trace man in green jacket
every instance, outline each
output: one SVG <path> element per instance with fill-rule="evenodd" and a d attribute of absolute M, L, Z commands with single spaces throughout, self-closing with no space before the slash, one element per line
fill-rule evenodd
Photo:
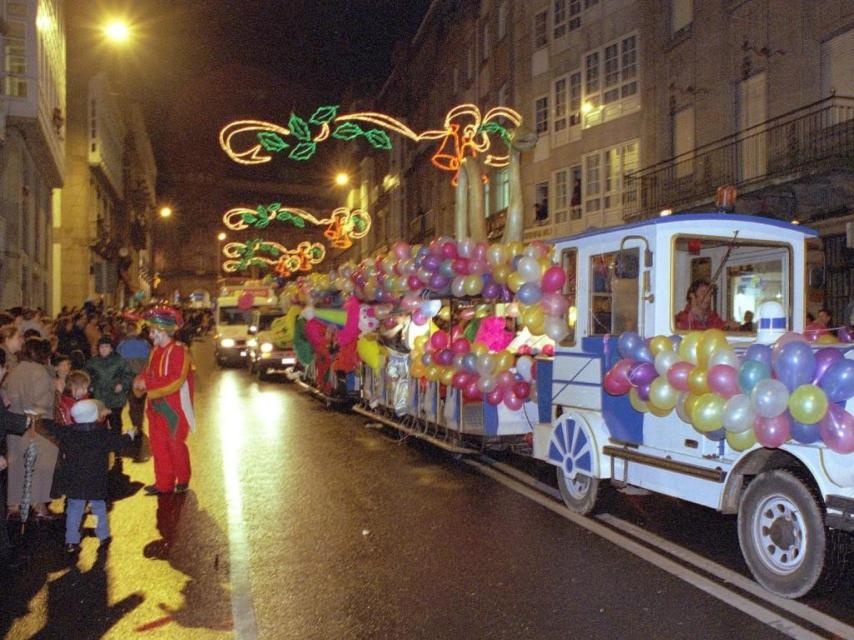
<path fill-rule="evenodd" d="M 122 421 L 122 412 L 132 385 L 135 374 L 129 362 L 113 350 L 110 338 L 105 336 L 99 339 L 97 346 L 98 354 L 90 359 L 85 366 L 92 379 L 92 387 L 94 399 L 99 400 L 112 411 L 108 417 L 110 429 L 121 436 L 123 430 Z"/>

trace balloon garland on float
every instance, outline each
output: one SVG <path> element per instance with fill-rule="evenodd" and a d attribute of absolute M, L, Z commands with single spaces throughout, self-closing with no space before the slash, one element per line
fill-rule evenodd
<path fill-rule="evenodd" d="M 703 332 L 691 332 L 684 336 L 656 336 L 647 342 L 634 332 L 623 333 L 617 342 L 621 358 L 604 376 L 604 389 L 611 395 L 628 395 L 632 407 L 639 412 L 665 417 L 675 409 L 679 418 L 713 440 L 725 439 L 732 449 L 741 452 L 757 444 L 771 448 L 780 447 L 790 439 L 805 444 L 821 442 L 836 453 L 854 453 L 854 417 L 839 404 L 854 397 L 854 360 L 846 359 L 838 349 L 826 347 L 813 351 L 805 336 L 795 333 L 783 334 L 774 345 L 752 344 L 741 359 L 733 350 L 720 330 L 710 329 Z"/>

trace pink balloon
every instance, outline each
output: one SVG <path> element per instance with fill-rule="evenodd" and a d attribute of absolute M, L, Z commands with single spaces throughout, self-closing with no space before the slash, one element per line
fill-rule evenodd
<path fill-rule="evenodd" d="M 559 291 L 563 286 L 566 281 L 566 276 L 565 271 L 560 267 L 555 265 L 548 268 L 542 276 L 541 289 L 544 293 L 553 293 Z"/>
<path fill-rule="evenodd" d="M 514 394 L 512 388 L 507 388 L 503 395 L 503 400 L 506 406 L 510 409 L 515 411 L 520 409 L 523 405 L 524 401 L 520 398 Z"/>
<path fill-rule="evenodd" d="M 440 350 L 448 347 L 450 342 L 449 335 L 444 331 L 440 330 L 431 335 L 430 342 L 434 349 Z"/>
<path fill-rule="evenodd" d="M 496 388 L 486 394 L 486 401 L 491 405 L 495 406 L 501 403 L 503 399 L 503 393 L 500 388 Z"/>
<path fill-rule="evenodd" d="M 629 392 L 632 387 L 632 385 L 628 378 L 628 373 L 634 362 L 628 359 L 622 359 L 615 364 L 606 374 L 604 378 L 603 384 L 605 391 L 612 395 L 623 395 Z"/>
<path fill-rule="evenodd" d="M 790 417 L 785 411 L 783 414 L 770 418 L 759 416 L 754 424 L 754 428 L 757 441 L 761 446 L 769 448 L 776 448 L 781 446 L 790 438 L 791 432 Z"/>
<path fill-rule="evenodd" d="M 481 259 L 472 259 L 468 265 L 468 273 L 475 275 L 480 275 L 488 271 L 488 267 L 486 263 Z"/>
<path fill-rule="evenodd" d="M 514 382 L 512 387 L 515 395 L 523 399 L 527 398 L 530 394 L 530 383 L 522 380 L 517 380 L 519 381 Z"/>
<path fill-rule="evenodd" d="M 454 272 L 459 275 L 467 275 L 470 273 L 469 268 L 469 261 L 464 258 L 455 258 L 452 263 L 452 267 Z"/>
<path fill-rule="evenodd" d="M 465 400 L 473 401 L 482 399 L 482 395 L 477 385 L 477 381 L 473 381 L 468 384 L 464 389 L 463 394 Z"/>
<path fill-rule="evenodd" d="M 495 377 L 499 387 L 507 389 L 507 388 L 511 388 L 515 380 L 515 376 L 509 371 L 505 370 L 497 374 Z"/>
<path fill-rule="evenodd" d="M 670 384 L 679 391 L 686 392 L 688 391 L 688 382 L 689 372 L 694 368 L 693 364 L 686 362 L 677 362 L 671 366 L 667 373 L 667 379 Z"/>
<path fill-rule="evenodd" d="M 846 454 L 854 452 L 854 417 L 843 408 L 832 402 L 828 407 L 828 411 L 819 423 L 820 432 L 822 440 L 835 453 Z"/>
<path fill-rule="evenodd" d="M 478 242 L 475 246 L 472 251 L 472 259 L 480 261 L 485 261 L 485 259 L 488 247 L 488 244 L 484 242 Z"/>
<path fill-rule="evenodd" d="M 443 244 L 442 249 L 442 256 L 447 259 L 453 259 L 457 257 L 457 248 L 455 242 L 449 240 Z"/>
<path fill-rule="evenodd" d="M 412 321 L 415 325 L 419 326 L 423 326 L 427 323 L 428 319 L 420 310 L 413 311 L 412 317 Z"/>
<path fill-rule="evenodd" d="M 741 392 L 738 379 L 738 371 L 733 367 L 726 365 L 716 365 L 708 370 L 707 377 L 707 384 L 712 391 L 727 399 Z"/>
<path fill-rule="evenodd" d="M 463 389 L 467 387 L 471 381 L 471 374 L 463 370 L 457 372 L 453 375 L 452 382 L 452 386 L 458 389 Z"/>
<path fill-rule="evenodd" d="M 410 290 L 415 291 L 422 289 L 423 285 L 420 279 L 415 275 L 409 275 L 407 278 L 407 285 Z"/>
<path fill-rule="evenodd" d="M 457 354 L 464 354 L 470 352 L 470 344 L 466 338 L 457 338 L 453 340 L 451 348 L 453 352 Z"/>
<path fill-rule="evenodd" d="M 551 316 L 561 317 L 565 314 L 569 306 L 569 302 L 564 296 L 559 293 L 552 292 L 550 293 L 545 293 L 542 298 L 541 304 L 545 313 Z"/>

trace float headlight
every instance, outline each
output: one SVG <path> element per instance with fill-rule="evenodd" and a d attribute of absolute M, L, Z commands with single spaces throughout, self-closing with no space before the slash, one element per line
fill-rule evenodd
<path fill-rule="evenodd" d="M 235 346 L 235 340 L 231 338 L 223 338 L 220 343 L 221 347 L 226 348 L 230 348 Z"/>
<path fill-rule="evenodd" d="M 265 342 L 261 344 L 260 349 L 262 353 L 268 353 L 272 352 L 273 348 L 273 344 L 268 342 Z"/>

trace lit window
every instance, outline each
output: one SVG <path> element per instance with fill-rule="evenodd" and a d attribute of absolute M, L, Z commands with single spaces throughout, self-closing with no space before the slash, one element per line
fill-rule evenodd
<path fill-rule="evenodd" d="M 581 103 L 582 95 L 581 72 L 577 71 L 570 75 L 569 84 L 569 100 L 570 126 L 579 125 L 581 122 Z"/>
<path fill-rule="evenodd" d="M 557 132 L 565 129 L 567 125 L 566 115 L 567 113 L 567 79 L 565 77 L 559 79 L 554 82 L 554 130 Z"/>
<path fill-rule="evenodd" d="M 549 120 L 549 101 L 548 96 L 544 96 L 537 99 L 535 103 L 535 112 L 536 134 L 544 133 L 548 132 L 549 126 L 548 118 Z"/>
<path fill-rule="evenodd" d="M 509 170 L 507 168 L 497 171 L 495 185 L 495 206 L 494 211 L 497 212 L 507 208 L 509 204 Z"/>
<path fill-rule="evenodd" d="M 554 193 L 554 204 L 555 220 L 559 223 L 566 222 L 569 208 L 569 177 L 567 168 L 555 172 L 554 177 L 554 182 L 555 186 Z"/>

